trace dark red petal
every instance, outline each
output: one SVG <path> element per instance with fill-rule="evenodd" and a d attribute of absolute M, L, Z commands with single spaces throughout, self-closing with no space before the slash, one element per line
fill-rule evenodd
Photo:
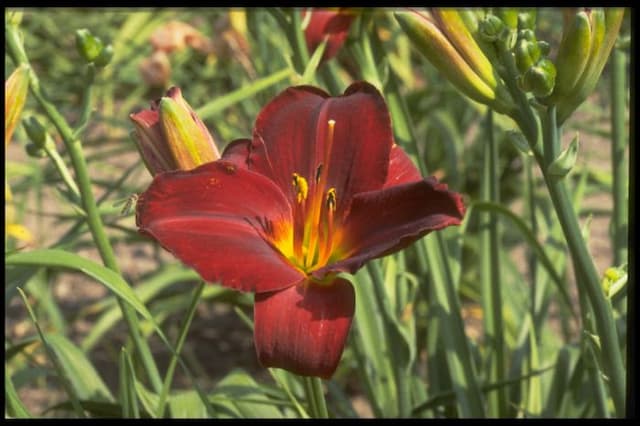
<path fill-rule="evenodd" d="M 349 29 L 356 15 L 351 13 L 342 11 L 313 10 L 308 25 L 305 30 L 305 39 L 310 56 L 322 42 L 325 36 L 329 34 L 329 37 L 325 51 L 322 58 L 323 62 L 335 56 L 347 38 Z M 301 15 L 305 18 L 307 11 Z"/>
<path fill-rule="evenodd" d="M 330 272 L 342 271 L 354 273 L 369 259 L 383 256 L 400 250 L 431 231 L 437 230 L 452 225 L 459 225 L 463 219 L 465 210 L 460 194 L 447 190 L 447 186 L 432 177 L 415 182 L 393 186 L 382 190 L 359 194 L 355 197 L 343 227 L 344 237 L 340 244 L 347 252 L 344 260 L 327 266 L 313 273 L 314 276 L 321 277 Z"/>
<path fill-rule="evenodd" d="M 252 142 L 250 139 L 237 139 L 227 144 L 221 156 L 221 160 L 229 161 L 233 163 L 242 168 L 247 168 L 247 159 L 249 155 L 250 146 Z"/>
<path fill-rule="evenodd" d="M 270 243 L 276 233 L 283 229 L 279 225 L 291 222 L 291 208 L 279 188 L 262 175 L 238 167 L 232 163 L 222 160 L 203 165 L 189 172 L 179 171 L 157 175 L 148 190 L 140 196 L 137 205 L 136 222 L 142 232 L 152 237 L 186 264 L 194 268 L 206 281 L 219 282 L 223 285 L 243 291 L 271 291 L 284 288 L 300 281 L 304 275 L 288 263 Z"/>
<path fill-rule="evenodd" d="M 312 192 L 318 166 L 322 164 L 328 173 L 327 188 L 335 187 L 337 196 L 337 208 L 345 210 L 351 197 L 357 193 L 380 189 L 384 184 L 387 173 L 390 151 L 393 145 L 390 117 L 384 100 L 375 87 L 365 82 L 358 82 L 351 85 L 341 97 L 329 97 L 326 93 L 308 86 L 300 86 L 287 89 L 270 102 L 259 114 L 254 131 L 254 143 L 250 157 L 255 164 L 268 163 L 269 166 L 260 166 L 262 174 L 271 169 L 273 179 L 289 197 L 292 202 L 297 195 L 291 182 L 292 174 L 297 173 L 306 178 Z M 324 164 L 324 152 L 330 118 L 336 121 L 332 153 L 328 165 Z M 265 154 L 261 154 L 258 148 L 264 142 Z"/>
<path fill-rule="evenodd" d="M 331 377 L 336 369 L 345 345 L 355 309 L 355 295 L 351 282 L 337 277 L 330 285 L 320 285 L 304 281 L 299 284 L 277 292 L 255 294 L 254 310 L 254 340 L 259 361 L 265 367 L 273 367 L 282 368 L 297 374 L 307 376 L 318 376 L 327 379 Z"/>
<path fill-rule="evenodd" d="M 389 167 L 387 177 L 383 187 L 385 188 L 405 183 L 415 182 L 423 179 L 419 171 L 415 166 L 409 156 L 398 145 L 394 145 L 391 150 L 389 162 Z"/>

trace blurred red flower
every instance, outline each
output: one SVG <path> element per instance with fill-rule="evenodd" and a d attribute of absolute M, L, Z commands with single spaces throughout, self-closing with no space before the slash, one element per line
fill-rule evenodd
<path fill-rule="evenodd" d="M 323 42 L 324 38 L 328 36 L 328 41 L 325 51 L 321 60 L 325 61 L 334 57 L 342 46 L 347 38 L 349 29 L 356 16 L 355 12 L 349 9 L 338 9 L 334 10 L 322 9 L 313 9 L 310 11 L 304 10 L 302 13 L 302 20 L 306 19 L 307 13 L 310 13 L 309 21 L 304 31 L 306 43 L 310 55 Z"/>

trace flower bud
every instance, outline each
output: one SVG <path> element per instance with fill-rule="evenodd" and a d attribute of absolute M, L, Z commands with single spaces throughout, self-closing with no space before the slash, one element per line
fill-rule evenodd
<path fill-rule="evenodd" d="M 23 126 L 29 138 L 33 143 L 37 147 L 43 148 L 46 142 L 47 134 L 45 129 L 35 117 L 32 116 L 23 122 Z"/>
<path fill-rule="evenodd" d="M 514 8 L 496 8 L 495 13 L 507 27 L 513 30 L 516 30 L 518 26 L 518 9 Z"/>
<path fill-rule="evenodd" d="M 9 11 L 11 12 L 7 12 L 7 22 L 6 20 L 7 25 L 18 26 L 19 26 L 22 20 L 23 15 L 23 11 Z"/>
<path fill-rule="evenodd" d="M 439 27 L 443 33 L 452 43 L 456 49 L 470 66 L 482 79 L 490 88 L 495 89 L 497 85 L 497 80 L 495 76 L 493 67 L 478 45 L 465 25 L 463 20 L 457 10 L 453 9 L 432 8 L 432 13 Z"/>
<path fill-rule="evenodd" d="M 29 67 L 26 65 L 21 65 L 13 71 L 5 83 L 5 147 L 10 142 L 15 127 L 19 120 L 20 116 L 25 104 L 29 85 Z"/>
<path fill-rule="evenodd" d="M 621 26 L 624 15 L 624 8 L 605 8 L 605 10 L 597 9 L 591 11 L 591 48 L 587 64 L 585 68 L 571 93 L 557 100 L 558 124 L 562 124 L 581 103 L 592 93 L 596 86 L 603 69 L 614 46 Z"/>
<path fill-rule="evenodd" d="M 216 161 L 219 157 L 219 153 L 212 137 L 205 126 L 182 96 L 179 88 L 173 87 L 159 100 L 153 103 L 150 110 L 145 110 L 129 115 L 135 125 L 136 129 L 134 134 L 137 146 L 146 165 L 152 175 L 169 170 L 189 170 L 207 162 Z"/>
<path fill-rule="evenodd" d="M 500 37 L 502 33 L 505 28 L 505 25 L 501 19 L 494 15 L 489 14 L 479 23 L 480 35 L 485 41 L 490 43 L 497 41 Z"/>
<path fill-rule="evenodd" d="M 394 15 L 414 46 L 464 94 L 478 102 L 492 106 L 496 111 L 505 113 L 511 109 L 511 103 L 497 97 L 494 89 L 482 79 L 466 61 L 456 48 L 441 30 L 436 23 L 428 17 L 418 12 L 396 12 Z"/>
<path fill-rule="evenodd" d="M 28 143 L 25 147 L 25 151 L 26 151 L 28 155 L 34 158 L 43 158 L 47 155 L 44 149 L 41 147 L 33 143 Z"/>
<path fill-rule="evenodd" d="M 551 94 L 555 85 L 556 71 L 554 64 L 549 59 L 543 58 L 536 65 L 528 69 L 523 76 L 522 81 L 522 88 L 526 91 L 531 91 L 537 98 L 545 97 Z"/>
<path fill-rule="evenodd" d="M 89 63 L 93 62 L 101 53 L 104 47 L 103 43 L 100 38 L 93 36 L 89 30 L 85 29 L 76 30 L 76 47 L 78 51 L 88 64 Z"/>
<path fill-rule="evenodd" d="M 541 40 L 540 39 L 537 43 L 541 55 L 546 57 L 547 56 L 549 55 L 550 51 L 550 45 L 548 42 Z"/>
<path fill-rule="evenodd" d="M 112 45 L 106 45 L 101 51 L 99 55 L 95 58 L 94 63 L 97 67 L 104 67 L 108 65 L 111 60 L 113 56 L 113 49 Z"/>
<path fill-rule="evenodd" d="M 591 47 L 591 24 L 587 12 L 582 11 L 575 14 L 568 27 L 564 29 L 563 36 L 555 61 L 557 70 L 557 76 L 556 87 L 553 97 L 557 99 L 571 92 L 575 87 L 587 64 L 590 55 Z"/>
<path fill-rule="evenodd" d="M 529 8 L 531 9 L 524 10 L 519 13 L 517 17 L 518 23 L 518 30 L 528 29 L 533 31 L 535 28 L 537 13 L 535 8 Z"/>
<path fill-rule="evenodd" d="M 541 53 L 537 43 L 524 39 L 520 39 L 517 43 L 515 49 L 515 58 L 517 67 L 521 74 L 525 73 L 541 59 Z"/>

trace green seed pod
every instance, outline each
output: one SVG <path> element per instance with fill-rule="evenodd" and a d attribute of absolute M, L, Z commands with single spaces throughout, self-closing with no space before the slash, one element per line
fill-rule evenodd
<path fill-rule="evenodd" d="M 101 53 L 104 47 L 103 43 L 99 38 L 92 35 L 89 30 L 85 29 L 81 29 L 76 31 L 76 47 L 78 51 L 85 60 L 89 63 L 94 61 Z"/>
<path fill-rule="evenodd" d="M 23 122 L 23 126 L 29 138 L 34 145 L 40 149 L 44 148 L 47 136 L 46 130 L 34 116 L 30 116 L 28 119 Z"/>
<path fill-rule="evenodd" d="M 490 43 L 497 41 L 505 27 L 504 23 L 498 17 L 494 15 L 488 14 L 479 24 L 480 37 L 485 41 Z"/>
<path fill-rule="evenodd" d="M 536 65 L 530 68 L 524 75 L 522 81 L 523 87 L 532 92 L 535 96 L 540 98 L 548 96 L 552 93 L 555 84 L 556 70 L 553 62 L 547 59 L 541 59 Z"/>
<path fill-rule="evenodd" d="M 515 58 L 517 67 L 521 74 L 526 73 L 528 69 L 537 64 L 541 56 L 541 53 L 537 43 L 529 41 L 521 38 L 517 43 L 515 49 Z"/>

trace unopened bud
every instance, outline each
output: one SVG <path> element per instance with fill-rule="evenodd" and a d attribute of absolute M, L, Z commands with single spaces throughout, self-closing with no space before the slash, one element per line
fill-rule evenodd
<path fill-rule="evenodd" d="M 216 161 L 219 157 L 219 153 L 212 137 L 202 122 L 184 99 L 179 88 L 173 87 L 160 100 L 153 103 L 151 110 L 145 110 L 129 115 L 136 127 L 135 138 L 139 150 L 144 161 L 152 175 L 169 170 L 189 170 L 207 162 Z"/>
<path fill-rule="evenodd" d="M 47 136 L 46 130 L 34 116 L 30 116 L 28 119 L 23 122 L 23 126 L 29 138 L 33 143 L 37 147 L 43 148 L 45 144 Z"/>
<path fill-rule="evenodd" d="M 513 30 L 516 30 L 518 26 L 518 9 L 514 8 L 496 8 L 495 13 L 507 27 Z"/>
<path fill-rule="evenodd" d="M 108 65 L 112 58 L 114 53 L 112 45 L 106 45 L 102 50 L 99 55 L 95 58 L 94 63 L 97 67 L 104 67 Z"/>
<path fill-rule="evenodd" d="M 10 142 L 14 129 L 18 122 L 26 101 L 29 85 L 29 67 L 26 65 L 22 65 L 16 68 L 5 82 L 5 146 Z"/>
<path fill-rule="evenodd" d="M 535 29 L 536 19 L 537 15 L 535 7 L 525 11 L 521 11 L 518 15 L 517 20 L 518 18 L 518 30 L 528 29 L 532 30 Z"/>
<path fill-rule="evenodd" d="M 555 84 L 556 70 L 553 62 L 545 58 L 540 60 L 536 65 L 528 69 L 523 77 L 522 84 L 526 91 L 530 91 L 538 98 L 549 96 L 552 92 Z"/>
<path fill-rule="evenodd" d="M 479 23 L 480 37 L 487 42 L 494 42 L 498 40 L 501 35 L 503 30 L 505 29 L 505 25 L 501 19 L 494 15 L 489 14 Z"/>
<path fill-rule="evenodd" d="M 76 30 L 76 48 L 83 58 L 89 63 L 93 62 L 101 53 L 104 47 L 103 43 L 100 38 L 93 36 L 89 30 L 85 29 Z"/>
<path fill-rule="evenodd" d="M 515 49 L 515 57 L 518 70 L 523 74 L 525 73 L 541 59 L 541 53 L 537 43 L 523 39 L 520 39 L 517 43 Z"/>
<path fill-rule="evenodd" d="M 25 151 L 26 151 L 28 155 L 34 158 L 42 158 L 46 156 L 47 155 L 43 148 L 33 143 L 28 143 L 25 147 Z"/>

